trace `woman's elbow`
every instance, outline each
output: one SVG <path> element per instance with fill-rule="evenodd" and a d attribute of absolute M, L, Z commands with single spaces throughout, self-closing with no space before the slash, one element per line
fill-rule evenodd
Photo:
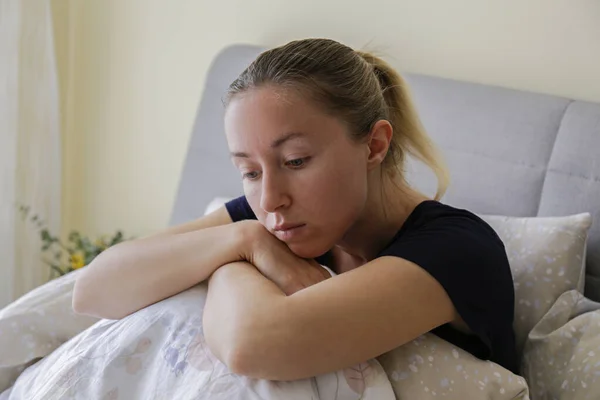
<path fill-rule="evenodd" d="M 82 315 L 89 315 L 89 298 L 85 295 L 83 290 L 81 288 L 82 283 L 79 277 L 75 282 L 73 289 L 72 302 L 72 308 L 74 313 Z"/>
<path fill-rule="evenodd" d="M 252 344 L 241 336 L 239 331 L 238 334 L 225 336 L 226 340 L 219 340 L 215 353 L 219 353 L 217 357 L 226 365 L 230 372 L 250 378 L 255 379 L 282 380 L 282 377 L 276 366 L 271 363 L 272 361 L 268 355 L 269 351 L 257 343 Z"/>
<path fill-rule="evenodd" d="M 115 319 L 119 319 L 124 317 L 115 313 L 107 312 L 108 310 L 103 306 L 102 301 L 97 294 L 94 285 L 90 285 L 85 277 L 81 277 L 76 280 L 73 290 L 72 303 L 72 308 L 74 313 L 80 315 L 90 316 L 98 318 Z"/>
<path fill-rule="evenodd" d="M 94 299 L 94 295 L 93 290 L 90 290 L 88 285 L 80 278 L 78 278 L 75 283 L 73 290 L 72 303 L 72 309 L 75 314 L 95 317 L 100 318 L 105 318 L 97 307 L 97 303 Z"/>
<path fill-rule="evenodd" d="M 80 315 L 88 316 L 101 319 L 119 320 L 125 317 L 129 314 L 117 308 L 103 303 L 101 299 L 96 299 L 92 294 L 78 295 L 75 290 L 72 301 L 72 308 L 74 313 Z"/>
<path fill-rule="evenodd" d="M 240 321 L 230 316 L 229 318 L 222 318 L 222 313 L 214 312 L 210 304 L 204 309 L 203 318 L 203 330 L 205 341 L 210 352 L 234 374 L 246 376 L 250 368 L 249 361 L 251 358 L 249 348 L 245 343 L 248 343 L 244 337 L 244 331 L 241 327 Z M 221 319 L 216 315 L 220 313 Z"/>
<path fill-rule="evenodd" d="M 231 373 L 255 379 L 260 379 L 264 378 L 257 367 L 256 362 L 257 362 L 256 357 L 252 355 L 253 349 L 246 348 L 238 342 L 239 343 L 222 343 L 219 357 Z"/>
<path fill-rule="evenodd" d="M 121 319 L 127 315 L 111 304 L 111 297 L 109 294 L 109 288 L 104 285 L 97 275 L 95 269 L 99 268 L 102 269 L 106 265 L 95 265 L 98 263 L 106 264 L 100 258 L 107 258 L 102 252 L 91 264 L 87 266 L 81 271 L 74 284 L 72 298 L 72 310 L 77 314 L 90 316 L 98 318 L 113 319 Z M 111 250 L 109 248 L 105 253 Z"/>
<path fill-rule="evenodd" d="M 261 379 L 275 381 L 279 381 L 301 379 L 295 375 L 290 374 L 289 368 L 283 367 L 275 363 L 268 354 L 259 355 L 260 351 L 255 351 L 258 349 L 245 349 L 240 347 L 231 352 L 226 364 L 230 371 L 235 374 L 244 376 L 253 379 Z"/>
<path fill-rule="evenodd" d="M 249 376 L 250 369 L 245 357 L 239 352 L 239 348 L 235 347 L 235 344 L 231 344 L 234 346 L 228 350 L 222 357 L 222 361 L 226 366 L 230 372 L 236 374 L 236 375 Z"/>

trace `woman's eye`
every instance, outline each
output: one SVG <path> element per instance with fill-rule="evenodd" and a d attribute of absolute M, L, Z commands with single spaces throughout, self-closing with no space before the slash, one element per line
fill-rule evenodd
<path fill-rule="evenodd" d="M 257 178 L 258 176 L 258 172 L 254 171 L 246 173 L 243 174 L 243 178 L 252 180 Z"/>
<path fill-rule="evenodd" d="M 307 156 L 306 158 L 302 158 L 291 160 L 285 163 L 288 165 L 294 168 L 302 167 L 307 162 L 309 158 Z"/>

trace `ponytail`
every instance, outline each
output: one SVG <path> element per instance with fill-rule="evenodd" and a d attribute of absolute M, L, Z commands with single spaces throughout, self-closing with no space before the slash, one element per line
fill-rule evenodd
<path fill-rule="evenodd" d="M 387 114 L 394 131 L 386 161 L 401 172 L 402 177 L 405 173 L 404 169 L 407 153 L 426 164 L 436 174 L 438 185 L 435 200 L 441 199 L 445 193 L 449 184 L 449 173 L 439 151 L 425 131 L 418 116 L 406 83 L 399 73 L 383 60 L 369 53 L 356 51 L 367 63 L 371 65 L 380 85 L 387 108 Z"/>

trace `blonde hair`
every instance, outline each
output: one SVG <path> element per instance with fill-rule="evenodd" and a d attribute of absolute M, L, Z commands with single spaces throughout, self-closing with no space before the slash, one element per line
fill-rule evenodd
<path fill-rule="evenodd" d="M 402 77 L 385 61 L 367 52 L 357 51 L 336 41 L 325 39 L 305 39 L 291 42 L 261 53 L 240 75 L 229 87 L 226 104 L 236 95 L 250 89 L 266 85 L 272 85 L 301 90 L 323 106 L 326 111 L 342 119 L 349 127 L 353 138 L 359 141 L 366 139 L 376 121 L 388 120 L 393 128 L 393 135 L 383 166 L 394 177 L 398 175 L 405 184 L 406 156 L 410 155 L 426 164 L 436 175 L 438 183 L 435 199 L 439 200 L 445 194 L 449 181 L 448 172 L 436 147 L 424 130 L 412 101 L 407 85 Z"/>

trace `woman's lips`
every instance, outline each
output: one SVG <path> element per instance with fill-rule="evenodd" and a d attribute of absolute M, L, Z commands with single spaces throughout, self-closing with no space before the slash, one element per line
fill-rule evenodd
<path fill-rule="evenodd" d="M 277 238 L 283 241 L 288 241 L 298 237 L 302 234 L 305 229 L 306 225 L 304 223 L 299 225 L 289 226 L 285 226 L 282 228 L 274 230 L 274 233 Z"/>

